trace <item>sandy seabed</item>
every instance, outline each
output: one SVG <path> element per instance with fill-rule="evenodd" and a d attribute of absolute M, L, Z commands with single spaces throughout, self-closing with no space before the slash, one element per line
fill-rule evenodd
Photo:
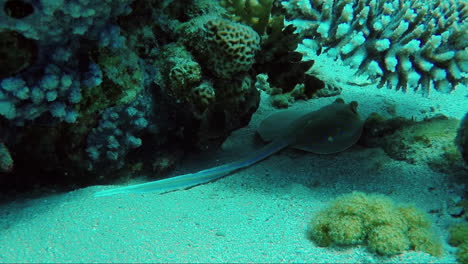
<path fill-rule="evenodd" d="M 370 263 L 456 263 L 455 249 L 444 243 L 444 256 L 438 258 L 419 252 L 408 252 L 392 257 L 380 257 L 368 251 L 365 246 L 338 248 L 320 248 L 306 238 L 307 225 L 315 214 L 337 196 L 355 191 L 386 194 L 397 203 L 411 203 L 427 212 L 437 211 L 442 213 L 431 215 L 436 233 L 446 242 L 447 226 L 455 221 L 446 212 L 447 203 L 460 195 L 457 191 L 463 188 L 451 182 L 450 175 L 435 173 L 425 166 L 411 164 L 390 159 L 379 149 L 371 149 L 355 146 L 337 155 L 318 155 L 290 149 L 285 150 L 251 167 L 237 172 L 215 182 L 190 189 L 166 194 L 133 194 L 94 198 L 93 193 L 113 186 L 97 186 L 35 199 L 19 200 L 0 205 L 0 262 L 52 262 L 57 263 L 76 262 L 177 262 L 254 262 L 271 263 L 275 262 Z M 459 118 L 467 111 L 461 108 L 463 99 L 459 102 L 450 97 L 424 98 L 420 96 L 373 88 L 352 87 L 344 90 L 341 96 L 347 102 L 354 100 L 359 101 L 359 111 L 364 118 L 371 112 L 381 112 L 390 104 L 396 104 L 397 114 L 420 119 L 427 115 L 430 107 L 436 107 L 436 112 Z M 267 95 L 262 94 L 262 104 L 249 126 L 233 133 L 220 150 L 184 162 L 174 175 L 200 170 L 241 158 L 243 154 L 260 146 L 254 139 L 255 130 L 260 120 L 275 110 L 268 104 Z M 324 98 L 305 102 L 300 102 L 292 107 L 316 109 L 331 102 L 336 98 Z"/>

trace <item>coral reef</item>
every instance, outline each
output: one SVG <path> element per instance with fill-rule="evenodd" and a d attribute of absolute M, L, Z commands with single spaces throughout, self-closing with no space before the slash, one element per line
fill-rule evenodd
<path fill-rule="evenodd" d="M 300 30 L 303 37 L 312 39 L 318 52 L 334 58 L 338 58 L 357 69 L 359 74 L 363 74 L 378 82 L 380 86 L 403 90 L 412 89 L 428 94 L 432 89 L 443 92 L 450 92 L 457 88 L 466 89 L 468 69 L 468 38 L 465 32 L 468 30 L 468 4 L 464 1 L 417 1 L 387 0 L 383 1 L 367 0 L 291 0 L 282 2 L 288 13 L 288 17 Z"/>
<path fill-rule="evenodd" d="M 192 55 L 183 45 L 172 43 L 163 47 L 162 52 L 165 64 L 161 65 L 167 87 L 167 91 L 172 95 L 180 100 L 190 100 L 190 96 L 197 85 L 201 83 L 203 79 L 201 66 L 193 57 Z M 208 105 L 205 105 L 205 107 L 199 110 L 204 111 Z"/>
<path fill-rule="evenodd" d="M 179 41 L 162 46 L 162 60 L 157 64 L 162 71 L 162 80 L 159 84 L 172 101 L 183 108 L 190 109 L 191 125 L 185 128 L 187 132 L 191 131 L 192 137 L 197 147 L 203 149 L 218 147 L 233 130 L 246 125 L 257 108 L 259 101 L 259 94 L 254 85 L 253 76 L 250 70 L 254 62 L 256 52 L 260 49 L 260 39 L 257 33 L 247 26 L 220 17 L 212 14 L 197 16 L 179 25 L 176 29 Z M 211 56 L 206 56 L 207 51 Z"/>
<path fill-rule="evenodd" d="M 97 2 L 76 0 L 64 1 L 47 1 L 0 0 L 0 57 L 9 63 L 0 64 L 0 134 L 2 166 L 0 173 L 9 173 L 11 177 L 0 177 L 1 188 L 20 189 L 47 184 L 68 184 L 76 187 L 98 181 L 105 181 L 132 172 L 145 170 L 161 176 L 181 158 L 187 149 L 218 147 L 233 130 L 247 124 L 259 104 L 259 94 L 254 85 L 251 69 L 260 46 L 260 37 L 251 27 L 225 19 L 226 10 L 214 1 L 196 1 L 188 5 L 183 1 L 108 0 Z M 211 57 L 201 55 L 207 51 L 200 42 L 207 41 Z M 210 23 L 201 23 L 199 18 L 207 18 Z"/>
<path fill-rule="evenodd" d="M 0 24 L 0 32 L 4 29 L 17 32 L 27 38 L 35 40 L 43 46 L 62 44 L 69 43 L 70 40 L 77 40 L 83 36 L 93 39 L 97 39 L 103 28 L 107 26 L 111 18 L 130 13 L 129 5 L 133 0 L 106 0 L 97 2 L 89 1 L 65 1 L 61 0 L 53 1 L 48 0 L 38 1 L 21 1 L 1 0 L 0 6 L 6 7 L 1 9 Z M 16 14 L 15 10 L 25 10 L 24 6 L 28 6 L 29 11 L 20 15 Z"/>
<path fill-rule="evenodd" d="M 228 0 L 226 1 L 221 1 L 221 5 L 227 8 L 228 13 L 227 17 L 250 26 L 261 36 L 260 49 L 256 54 L 253 70 L 257 74 L 257 80 L 262 80 L 256 85 L 259 89 L 263 90 L 272 95 L 271 100 L 272 105 L 281 108 L 290 106 L 295 100 L 302 99 L 309 99 L 320 94 L 319 90 L 325 87 L 323 82 L 315 77 L 304 73 L 314 64 L 314 61 L 304 61 L 301 53 L 295 51 L 301 40 L 300 36 L 294 32 L 296 28 L 292 25 L 284 26 L 284 16 L 279 6 L 279 1 L 263 0 L 259 1 L 255 0 Z M 262 73 L 266 74 L 267 78 L 262 77 Z"/>
<path fill-rule="evenodd" d="M 105 167 L 107 169 L 119 169 L 123 167 L 125 163 L 125 159 L 127 152 L 141 146 L 143 143 L 139 135 L 142 130 L 147 128 L 150 123 L 152 110 L 152 101 L 150 97 L 139 94 L 138 98 L 131 103 L 126 105 L 111 107 L 106 109 L 101 115 L 101 119 L 96 127 L 92 129 L 87 139 L 87 146 L 86 151 L 91 161 L 89 169 L 91 170 L 95 166 Z M 157 128 L 153 126 L 150 130 L 157 133 Z"/>
<path fill-rule="evenodd" d="M 210 72 L 215 76 L 221 78 L 228 79 L 240 74 L 247 72 L 253 65 L 256 52 L 260 49 L 260 37 L 253 29 L 245 25 L 228 20 L 207 15 L 198 17 L 183 26 L 181 34 L 186 35 L 185 44 L 193 51 L 196 58 L 201 61 Z M 210 57 L 205 55 L 210 53 Z"/>
<path fill-rule="evenodd" d="M 268 76 L 272 85 L 288 92 L 294 89 L 297 84 L 303 83 L 306 76 L 305 72 L 313 65 L 314 61 L 302 61 L 302 54 L 294 51 L 300 41 L 299 35 L 294 33 L 295 27 L 291 25 L 284 27 L 281 22 L 278 26 L 270 28 L 272 31 L 269 36 L 262 41 L 261 46 L 261 52 L 257 55 L 254 67 L 257 72 L 265 72 Z M 283 70 L 285 69 L 290 69 L 287 71 Z"/>
<path fill-rule="evenodd" d="M 52 1 L 28 2 L 19 0 L 13 1 L 1 1 L 0 4 L 4 8 L 0 10 L 0 34 L 11 36 L 8 45 L 2 45 L 2 49 L 10 48 L 9 52 L 1 51 L 10 54 L 8 63 L 2 64 L 2 75 L 7 78 L 1 80 L 2 89 L 0 93 L 2 100 L 1 115 L 19 125 L 32 121 L 48 113 L 57 121 L 76 122 L 78 115 L 74 108 L 81 101 L 83 90 L 100 84 L 102 78 L 100 66 L 93 63 L 90 53 L 94 46 L 90 42 L 99 40 L 102 45 L 113 20 L 120 15 L 128 14 L 131 10 L 129 6 L 131 0 L 113 1 L 102 1 L 98 3 L 94 3 L 87 1 Z M 106 45 L 115 45 L 116 41 L 108 41 Z"/>
<path fill-rule="evenodd" d="M 292 25 L 284 26 L 282 17 L 275 17 L 267 27 L 268 36 L 264 37 L 261 43 L 261 51 L 257 54 L 254 66 L 255 72 L 264 73 L 257 75 L 258 88 L 265 91 L 271 95 L 270 100 L 273 106 L 280 108 L 288 107 L 295 101 L 301 99 L 307 100 L 317 96 L 324 96 L 322 93 L 326 84 L 314 76 L 305 73 L 314 64 L 314 60 L 304 60 L 300 52 L 295 51 L 300 41 L 299 35 L 294 32 L 296 28 Z"/>
<path fill-rule="evenodd" d="M 303 38 L 318 33 L 313 41 L 315 46 L 326 54 L 354 63 L 365 53 L 365 58 L 355 65 L 364 74 L 375 62 L 382 67 L 382 75 L 374 74 L 374 78 L 397 80 L 400 86 L 422 85 L 429 80 L 439 89 L 465 81 L 466 49 L 462 46 L 465 40 L 458 30 L 465 29 L 465 24 L 457 19 L 466 17 L 465 5 L 457 4 L 454 13 L 443 18 L 437 14 L 447 11 L 445 5 L 430 5 L 434 10 L 428 10 L 416 3 L 361 1 L 329 1 L 323 3 L 292 0 L 283 4 L 291 17 L 301 17 L 310 29 L 306 30 L 301 23 L 285 24 L 280 2 L 268 0 L 184 1 L 105 0 L 96 2 L 85 0 L 37 0 L 0 0 L 0 58 L 6 62 L 0 65 L 0 173 L 12 177 L 0 177 L 1 189 L 15 186 L 66 183 L 76 186 L 109 180 L 127 172 L 167 172 L 187 151 L 195 148 L 203 150 L 219 147 L 232 131 L 248 124 L 259 103 L 259 88 L 272 93 L 272 102 L 278 107 L 287 107 L 296 100 L 337 94 L 340 90 L 334 90 L 321 79 L 306 72 L 315 62 L 305 61 L 302 53 L 296 50 Z M 445 160 L 456 159 L 452 147 L 421 136 L 406 141 L 421 143 L 404 154 L 408 160 L 428 146 L 441 146 L 447 155 Z M 388 10 L 401 6 L 402 29 L 408 23 L 407 37 L 372 28 L 380 22 L 392 29 L 399 28 L 393 20 L 385 24 Z M 401 51 L 416 47 L 415 37 L 421 39 L 420 52 L 408 58 L 412 65 L 424 64 L 429 70 L 422 72 L 415 66 L 420 78 L 402 69 L 409 65 Z M 384 42 L 386 38 L 393 43 L 378 56 L 371 52 L 373 44 Z M 436 25 L 428 18 L 412 12 L 420 9 L 439 18 Z M 324 10 L 327 4 L 349 16 L 329 14 Z M 343 34 L 347 24 L 350 29 L 340 38 L 331 37 L 339 26 Z M 368 40 L 365 45 L 353 46 L 362 36 Z M 422 33 L 420 24 L 426 22 L 428 33 Z M 396 58 L 399 62 L 392 68 L 387 68 Z M 291 5 L 305 4 L 301 11 Z M 416 130 L 420 134 L 427 127 Z M 327 22 L 331 27 L 325 31 Z M 357 14 L 363 15 L 359 21 Z M 361 20 L 369 23 L 359 24 Z"/>
<path fill-rule="evenodd" d="M 81 99 L 81 88 L 86 86 L 86 82 L 95 83 L 101 82 L 99 76 L 96 72 L 100 71 L 97 65 L 91 66 L 90 71 L 85 73 L 80 76 L 74 76 L 68 73 L 62 68 L 54 64 L 48 64 L 44 70 L 44 75 L 39 79 L 32 82 L 28 82 L 19 77 L 12 77 L 4 78 L 0 84 L 1 88 L 0 93 L 2 100 L 2 106 L 0 110 L 0 114 L 6 118 L 13 121 L 18 125 L 22 125 L 26 120 L 34 120 L 47 111 L 55 118 L 71 123 L 75 122 L 77 118 L 77 114 L 72 105 L 79 103 Z M 89 78 L 88 75 L 94 75 Z M 35 83 L 31 85 L 27 83 Z M 83 81 L 83 86 L 80 85 Z"/>
<path fill-rule="evenodd" d="M 6 59 L 7 63 L 2 63 L 0 77 L 0 120 L 2 124 L 1 138 L 9 148 L 15 167 L 7 172 L 15 176 L 2 178 L 2 188 L 19 188 L 50 183 L 63 183 L 82 184 L 97 176 L 93 174 L 83 176 L 87 157 L 85 150 L 88 135 L 97 123 L 102 111 L 116 104 L 131 104 L 142 90 L 147 79 L 146 67 L 130 48 L 116 23 L 117 17 L 130 14 L 132 0 L 94 2 L 90 1 L 32 1 L 10 0 L 0 2 L 0 32 L 1 36 L 0 56 Z M 93 173 L 100 173 L 97 168 Z M 115 164 L 109 168 L 117 168 Z M 35 169 L 33 174 L 29 169 Z"/>
<path fill-rule="evenodd" d="M 442 252 L 442 244 L 429 229 L 431 225 L 427 215 L 413 206 L 398 206 L 391 200 L 383 195 L 354 192 L 337 198 L 327 207 L 318 213 L 311 222 L 308 233 L 310 238 L 320 246 L 326 246 L 337 245 L 341 246 L 365 244 L 374 252 L 383 255 L 394 255 L 409 250 L 423 251 L 435 256 L 440 256 Z"/>
<path fill-rule="evenodd" d="M 144 89 L 145 73 L 144 65 L 141 59 L 137 56 L 135 52 L 127 47 L 115 49 L 102 49 L 97 59 L 97 62 L 102 68 L 103 73 L 107 81 L 103 85 L 111 86 L 114 91 L 118 92 L 118 99 L 117 103 L 129 103 L 135 100 L 137 95 Z"/>

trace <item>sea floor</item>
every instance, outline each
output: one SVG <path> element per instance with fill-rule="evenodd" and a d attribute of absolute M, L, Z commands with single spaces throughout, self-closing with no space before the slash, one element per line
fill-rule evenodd
<path fill-rule="evenodd" d="M 290 149 L 285 150 L 257 164 L 212 183 L 186 190 L 163 194 L 133 194 L 94 198 L 93 193 L 111 186 L 96 186 L 34 199 L 18 200 L 0 206 L 0 262 L 52 262 L 56 263 L 99 262 L 170 262 L 174 263 L 213 262 L 271 263 L 275 262 L 370 263 L 456 263 L 455 249 L 444 243 L 444 255 L 438 258 L 419 252 L 408 252 L 392 257 L 378 257 L 363 246 L 340 248 L 320 248 L 306 238 L 307 226 L 315 214 L 337 196 L 355 191 L 386 194 L 397 203 L 411 203 L 427 212 L 437 212 L 430 215 L 436 232 L 445 242 L 447 238 L 447 226 L 455 221 L 447 214 L 447 204 L 458 197 L 463 187 L 453 183 L 450 175 L 437 173 L 422 165 L 412 165 L 405 162 L 392 160 L 381 149 L 368 149 L 355 145 L 351 149 L 335 155 L 318 155 Z M 239 158 L 260 145 L 254 138 L 254 131 L 260 120 L 273 111 L 264 93 L 261 106 L 254 116 L 250 126 L 235 132 L 217 152 L 204 154 L 185 162 L 173 175 L 200 170 Z M 340 96 L 347 101 L 359 100 L 359 110 L 364 117 L 374 111 L 383 111 L 388 104 L 396 103 L 397 114 L 422 118 L 428 114 L 420 109 L 433 107 L 434 101 L 419 98 L 418 103 L 403 93 L 361 87 L 354 89 L 348 89 Z M 319 108 L 323 105 L 332 102 L 334 98 L 322 99 L 299 103 L 293 107 Z M 439 100 L 438 112 L 450 109 L 448 115 L 460 118 L 464 110 L 455 111 Z"/>

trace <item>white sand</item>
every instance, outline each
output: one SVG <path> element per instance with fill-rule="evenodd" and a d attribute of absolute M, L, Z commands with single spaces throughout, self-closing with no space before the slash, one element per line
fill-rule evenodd
<path fill-rule="evenodd" d="M 366 149 L 356 146 L 342 153 L 324 156 L 292 150 L 285 150 L 258 164 L 217 181 L 188 190 L 166 194 L 124 195 L 109 197 L 93 198 L 92 193 L 109 187 L 92 187 L 33 200 L 18 201 L 0 206 L 0 262 L 7 262 L 182 262 L 293 262 L 404 263 L 455 263 L 454 248 L 444 244 L 445 253 L 440 259 L 421 252 L 410 252 L 390 258 L 377 257 L 363 246 L 344 248 L 319 248 L 305 237 L 306 227 L 316 212 L 337 196 L 355 191 L 374 192 L 388 195 L 397 202 L 412 203 L 426 211 L 439 210 L 440 214 L 432 215 L 436 230 L 445 242 L 447 224 L 454 222 L 446 212 L 447 203 L 459 197 L 454 188 L 447 175 L 438 174 L 423 166 L 415 166 L 389 159 L 379 149 Z M 414 101 L 409 95 L 370 88 L 354 88 L 345 90 L 342 96 L 346 101 L 359 100 L 359 110 L 364 116 L 373 111 L 381 111 L 388 102 L 397 103 L 397 114 L 422 118 L 421 109 L 427 109 L 435 103 L 419 97 Z M 188 161 L 176 173 L 199 170 L 238 158 L 256 146 L 253 139 L 254 130 L 260 120 L 272 111 L 264 99 L 262 105 L 254 116 L 251 126 L 235 132 L 217 153 L 209 153 L 192 161 Z M 317 108 L 334 100 L 334 97 L 299 103 L 293 107 Z M 450 108 L 449 115 L 460 117 L 465 109 L 451 109 L 447 104 L 437 102 L 442 110 Z"/>

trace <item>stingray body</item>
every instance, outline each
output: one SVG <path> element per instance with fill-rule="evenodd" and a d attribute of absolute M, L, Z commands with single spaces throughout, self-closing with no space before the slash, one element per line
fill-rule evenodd
<path fill-rule="evenodd" d="M 96 197 L 127 193 L 146 193 L 150 192 L 163 193 L 188 188 L 216 180 L 231 172 L 254 164 L 287 147 L 291 147 L 319 154 L 329 154 L 342 151 L 350 147 L 358 141 L 362 131 L 363 123 L 357 112 L 357 101 L 346 104 L 342 99 L 338 99 L 333 103 L 315 111 L 291 110 L 280 111 L 271 115 L 263 120 L 257 131 L 262 139 L 271 142 L 258 150 L 251 153 L 246 157 L 237 161 L 201 171 L 146 183 L 127 186 L 106 190 L 95 193 Z"/>

